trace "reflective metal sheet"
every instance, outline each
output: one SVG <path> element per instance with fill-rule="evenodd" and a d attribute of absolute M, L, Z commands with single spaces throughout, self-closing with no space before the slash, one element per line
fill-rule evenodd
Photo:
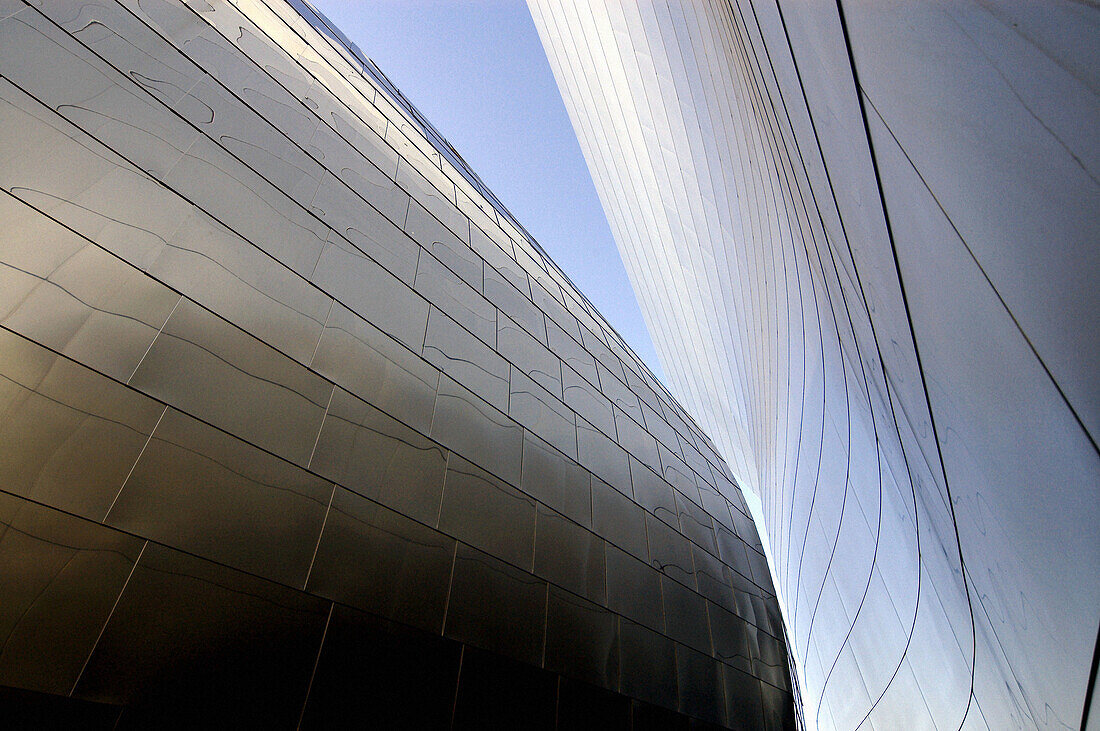
<path fill-rule="evenodd" d="M 325 246 L 310 280 L 377 327 L 417 352 L 422 348 L 428 313 L 428 302 L 394 275 L 360 252 L 334 236 Z"/>
<path fill-rule="evenodd" d="M 423 252 L 418 259 L 415 287 L 416 291 L 483 342 L 493 346 L 496 342 L 496 308 L 456 274 L 429 253 Z M 419 242 L 426 247 L 431 242 Z"/>
<path fill-rule="evenodd" d="M 600 606 L 551 585 L 547 608 L 547 627 L 545 655 L 545 667 L 567 676 L 591 682 L 606 688 L 617 689 L 619 685 L 619 618 Z"/>
<path fill-rule="evenodd" d="M 557 356 L 505 313 L 498 317 L 497 349 L 507 359 L 558 399 L 562 398 L 561 364 Z"/>
<path fill-rule="evenodd" d="M 525 728 L 549 731 L 554 728 L 558 678 L 548 672 L 471 649 L 463 653 L 461 675 L 454 710 L 453 728 L 462 731 L 475 731 L 488 728 Z"/>
<path fill-rule="evenodd" d="M 621 620 L 620 625 L 622 669 L 621 690 L 632 697 L 648 701 L 667 708 L 677 706 L 677 692 L 675 643 L 660 634 L 628 620 Z"/>
<path fill-rule="evenodd" d="M 664 576 L 660 579 L 665 615 L 665 633 L 674 639 L 710 656 L 713 653 L 706 608 L 706 599 L 678 582 Z"/>
<path fill-rule="evenodd" d="M 512 567 L 489 555 L 460 543 L 457 552 L 444 632 L 446 636 L 537 666 L 541 664 L 546 620 L 547 584 L 528 573 Z"/>
<path fill-rule="evenodd" d="M 625 495 L 629 495 L 631 490 L 628 453 L 611 438 L 582 419 L 578 419 L 577 425 L 578 437 L 578 460 L 581 464 Z"/>
<path fill-rule="evenodd" d="M 529 287 L 526 275 L 513 260 L 509 259 L 493 244 L 486 244 L 493 246 L 493 252 L 486 256 L 486 264 L 484 274 L 484 294 L 498 309 L 498 338 L 502 313 L 533 336 L 539 343 L 547 342 L 547 328 L 551 326 L 544 314 L 530 299 L 527 291 Z M 491 265 L 493 255 L 505 260 Z"/>
<path fill-rule="evenodd" d="M 0 654 L 0 683 L 66 696 L 72 690 L 145 543 L 139 539 L 6 494 L 0 494 L 0 593 L 5 599 L 0 605 L 0 630 L 5 638 Z"/>
<path fill-rule="evenodd" d="M 579 683 L 563 678 L 558 689 L 558 701 L 557 716 L 559 728 L 617 731 L 628 731 L 632 728 L 631 707 L 629 699 L 625 696 L 612 693 L 583 683 Z"/>
<path fill-rule="evenodd" d="M 333 484 L 171 408 L 165 412 L 105 517 L 108 524 L 291 586 L 300 586 L 304 583 L 332 491 Z"/>
<path fill-rule="evenodd" d="M 353 491 L 428 524 L 434 524 L 438 516 L 447 456 L 445 449 L 338 387 L 330 403 L 309 464 L 311 470 Z"/>
<path fill-rule="evenodd" d="M 308 462 L 333 386 L 288 358 L 185 299 L 177 308 L 129 381 L 133 386 L 302 465 Z"/>
<path fill-rule="evenodd" d="M 673 528 L 679 527 L 674 496 L 670 485 L 662 479 L 653 471 L 631 457 L 629 467 L 634 498 L 642 507 Z"/>
<path fill-rule="evenodd" d="M 441 376 L 431 431 L 431 437 L 514 484 L 519 482 L 522 454 L 523 428 L 447 376 Z"/>
<path fill-rule="evenodd" d="M 338 303 L 333 305 L 309 367 L 375 406 L 423 433 L 427 432 L 430 428 L 439 376 L 438 370 L 392 339 L 373 325 Z"/>
<path fill-rule="evenodd" d="M 593 476 L 592 483 L 592 492 L 593 528 L 595 532 L 634 556 L 644 560 L 648 557 L 646 534 L 646 519 L 644 511 L 627 496 L 621 493 L 597 477 Z"/>
<path fill-rule="evenodd" d="M 535 532 L 534 573 L 563 588 L 601 604 L 606 603 L 604 541 L 598 535 L 543 506 L 538 505 Z"/>
<path fill-rule="evenodd" d="M 569 334 L 557 323 L 547 318 L 546 328 L 549 341 L 549 348 L 562 359 L 564 363 L 573 369 L 574 373 L 591 383 L 598 383 L 594 357 L 587 351 Z M 580 385 L 576 375 L 571 383 Z M 567 379 L 569 375 L 563 371 L 563 378 Z"/>
<path fill-rule="evenodd" d="M 720 668 L 723 672 L 727 715 L 725 720 L 729 726 L 736 728 L 738 724 L 751 728 L 760 726 L 763 721 L 763 710 L 760 681 L 751 676 L 729 665 L 725 665 Z"/>
<path fill-rule="evenodd" d="M 753 661 L 757 651 L 756 639 L 758 634 L 742 619 L 709 601 L 707 608 L 711 624 L 711 633 L 715 658 L 746 673 L 753 673 Z"/>
<path fill-rule="evenodd" d="M 267 726 L 294 725 L 300 714 L 330 608 L 329 603 L 151 543 L 144 551 L 74 690 L 74 697 L 127 704 L 126 721 L 130 728 L 153 725 L 208 725 L 214 719 L 242 725 L 261 724 Z"/>
<path fill-rule="evenodd" d="M 415 201 L 411 205 L 405 227 L 408 234 L 445 266 L 457 275 L 479 293 L 483 291 L 483 260 L 461 239 L 444 226 Z"/>
<path fill-rule="evenodd" d="M 406 624 L 437 633 L 441 630 L 454 557 L 454 540 L 385 507 L 339 487 L 334 492 L 305 587 L 307 591 Z"/>
<path fill-rule="evenodd" d="M 587 471 L 532 433 L 524 431 L 521 485 L 524 491 L 578 523 L 587 527 L 592 525 L 592 494 L 591 489 L 592 475 Z"/>
<path fill-rule="evenodd" d="M 438 523 L 439 529 L 478 548 L 526 569 L 531 567 L 534 548 L 536 502 L 521 492 L 467 461 L 452 453 L 448 458 L 446 477 Z"/>
<path fill-rule="evenodd" d="M 0 442 L 8 446 L 0 451 L 0 472 L 5 490 L 98 521 L 107 511 L 164 411 L 165 406 L 68 360 L 9 331 L 0 329 L 0 392 L 3 414 L 0 424 Z"/>
<path fill-rule="evenodd" d="M 606 552 L 608 607 L 618 613 L 642 623 L 651 628 L 663 630 L 664 625 L 662 603 L 660 589 L 660 574 L 654 569 L 608 543 Z"/>
<path fill-rule="evenodd" d="M 693 546 L 684 536 L 664 523 L 656 519 L 652 515 L 646 514 L 646 529 L 649 547 L 649 562 L 654 568 L 688 586 L 696 587 L 695 570 L 692 559 Z"/>
<path fill-rule="evenodd" d="M 576 417 L 573 411 L 559 401 L 557 397 L 547 391 L 517 368 L 510 366 L 510 391 L 508 405 L 508 413 L 528 430 L 538 435 L 571 458 L 577 458 L 577 436 Z"/>
<path fill-rule="evenodd" d="M 181 297 L 172 291 L 13 198 L 0 195 L 0 216 L 10 223 L 7 235 L 12 243 L 0 254 L 0 324 L 121 381 L 128 378 Z"/>
<path fill-rule="evenodd" d="M 725 713 L 719 702 L 722 697 L 719 684 L 722 670 L 719 663 L 708 654 L 697 652 L 681 645 L 676 645 L 675 651 L 676 659 L 678 698 L 678 709 L 683 713 L 715 723 L 722 723 L 725 718 Z"/>
<path fill-rule="evenodd" d="M 424 358 L 459 383 L 473 391 L 501 411 L 507 411 L 509 406 L 509 365 L 494 349 L 480 340 L 446 314 L 433 306 L 430 310 L 423 350 Z M 495 324 L 490 342 L 495 342 Z"/>

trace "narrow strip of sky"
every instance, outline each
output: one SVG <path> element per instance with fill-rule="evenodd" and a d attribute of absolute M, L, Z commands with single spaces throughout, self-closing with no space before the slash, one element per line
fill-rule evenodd
<path fill-rule="evenodd" d="M 663 373 L 530 15 L 522 0 L 310 0 L 377 65 L 443 135 L 658 376 Z"/>

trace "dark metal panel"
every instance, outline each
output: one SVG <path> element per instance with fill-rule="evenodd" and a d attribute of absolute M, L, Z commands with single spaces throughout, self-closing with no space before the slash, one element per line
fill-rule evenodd
<path fill-rule="evenodd" d="M 618 617 L 597 604 L 592 603 L 552 585 L 548 599 L 545 659 L 545 667 L 569 677 L 587 681 L 612 690 L 618 689 L 620 670 Z"/>
<path fill-rule="evenodd" d="M 432 306 L 429 313 L 423 351 L 424 358 L 456 381 L 480 396 L 502 412 L 509 411 L 509 365 L 495 350 L 436 307 Z M 495 342 L 495 321 L 489 342 Z"/>
<path fill-rule="evenodd" d="M 437 395 L 431 431 L 432 438 L 513 484 L 517 484 L 520 477 L 524 429 L 449 377 L 442 375 Z"/>
<path fill-rule="evenodd" d="M 354 727 L 365 724 L 375 728 L 403 728 L 443 731 L 450 729 L 458 678 L 461 644 L 439 636 L 413 630 L 336 604 L 324 635 L 324 642 L 310 686 L 309 696 L 302 718 L 300 729 L 326 729 Z"/>
<path fill-rule="evenodd" d="M 664 625 L 661 595 L 660 574 L 655 570 L 609 543 L 606 548 L 608 607 L 618 613 L 642 623 L 651 628 L 663 629 Z"/>
<path fill-rule="evenodd" d="M 530 432 L 524 432 L 521 485 L 524 491 L 585 527 L 592 526 L 592 509 L 591 474 L 583 468 Z"/>
<path fill-rule="evenodd" d="M 61 695 L 71 692 L 143 548 L 142 540 L 0 492 L 0 615 L 0 634 L 5 638 L 0 653 L 0 684 Z"/>
<path fill-rule="evenodd" d="M 330 609 L 330 603 L 151 543 L 144 551 L 73 693 L 76 698 L 127 704 L 125 727 L 190 727 L 229 724 L 242 727 L 291 728 L 298 722 Z"/>
<path fill-rule="evenodd" d="M 665 634 L 679 642 L 687 645 L 710 656 L 713 651 L 708 623 L 706 599 L 692 590 L 665 576 L 661 576 L 661 587 L 665 616 Z"/>
<path fill-rule="evenodd" d="M 437 633 L 441 632 L 456 545 L 453 539 L 339 486 L 334 493 L 306 586 L 307 591 L 403 623 Z"/>
<path fill-rule="evenodd" d="M 646 560 L 648 556 L 646 532 L 646 519 L 644 511 L 627 496 L 623 494 L 597 477 L 592 477 L 593 531 L 639 559 Z"/>
<path fill-rule="evenodd" d="M 311 470 L 351 490 L 431 526 L 438 518 L 448 451 L 432 441 L 338 387 L 330 403 L 309 465 Z"/>
<path fill-rule="evenodd" d="M 291 586 L 300 586 L 304 583 L 332 492 L 332 484 L 304 470 L 171 408 L 164 414 L 104 520 L 110 525 Z"/>
<path fill-rule="evenodd" d="M 595 474 L 628 497 L 631 489 L 628 454 L 617 442 L 582 419 L 578 419 L 578 444 L 579 462 Z"/>
<path fill-rule="evenodd" d="M 692 587 L 696 586 L 695 570 L 692 558 L 693 546 L 684 536 L 647 513 L 646 520 L 649 548 L 649 563 L 658 570 L 681 583 Z"/>
<path fill-rule="evenodd" d="M 463 652 L 462 666 L 452 728 L 456 731 L 480 731 L 484 729 L 524 728 L 534 731 L 550 731 L 555 728 L 555 715 L 558 677 L 551 673 L 472 649 Z"/>
<path fill-rule="evenodd" d="M 531 567 L 534 549 L 536 503 L 533 499 L 478 467 L 452 453 L 448 459 L 446 479 L 439 516 L 439 529 L 465 542 L 527 570 Z"/>
<path fill-rule="evenodd" d="M 606 603 L 605 564 L 604 539 L 543 505 L 538 505 L 535 533 L 534 573 L 561 587 L 601 604 Z"/>
<path fill-rule="evenodd" d="M 663 480 L 653 471 L 632 458 L 629 465 L 634 498 L 642 507 L 673 528 L 678 528 L 678 519 L 673 491 L 668 483 Z"/>
<path fill-rule="evenodd" d="M 563 678 L 559 686 L 557 716 L 558 730 L 574 729 L 578 731 L 631 731 L 632 725 L 630 700 L 625 696 L 585 684 L 576 682 Z"/>
<path fill-rule="evenodd" d="M 620 621 L 622 669 L 621 691 L 630 696 L 668 708 L 677 708 L 677 689 L 675 643 L 666 637 L 645 627 L 625 619 Z"/>
<path fill-rule="evenodd" d="M 721 706 L 723 696 L 720 686 L 722 670 L 720 664 L 709 655 L 698 652 L 678 644 L 675 649 L 678 693 L 678 710 L 682 713 L 714 723 L 722 723 L 725 717 L 725 710 Z"/>
<path fill-rule="evenodd" d="M 507 564 L 489 555 L 460 543 L 457 552 L 444 632 L 447 636 L 535 666 L 541 666 L 546 622 L 547 584 L 528 573 Z"/>
<path fill-rule="evenodd" d="M 513 365 L 510 369 L 510 390 L 508 406 L 508 413 L 528 430 L 537 434 L 562 452 L 573 458 L 577 456 L 577 431 L 575 414 L 556 397 L 547 391 Z"/>

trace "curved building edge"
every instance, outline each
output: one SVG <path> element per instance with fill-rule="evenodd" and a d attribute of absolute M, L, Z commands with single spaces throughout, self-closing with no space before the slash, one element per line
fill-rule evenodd
<path fill-rule="evenodd" d="M 1088 5 L 1060 1 L 1035 8 L 1011 2 L 605 2 L 529 0 L 529 6 L 673 391 L 712 437 L 739 481 L 759 498 L 808 728 L 1076 728 L 1083 724 L 1096 672 L 1096 637 L 1100 622 L 1099 451 L 1100 304 L 1097 300 L 1100 148 L 1095 132 L 1100 110 L 1095 52 L 1100 13 Z"/>

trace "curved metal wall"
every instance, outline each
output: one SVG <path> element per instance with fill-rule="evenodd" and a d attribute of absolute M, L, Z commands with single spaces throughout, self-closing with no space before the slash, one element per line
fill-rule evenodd
<path fill-rule="evenodd" d="M 0 659 L 0 705 L 5 727 L 250 727 L 495 728 L 790 727 L 794 716 L 782 623 L 758 536 L 728 469 L 706 437 L 572 285 L 423 135 L 424 123 L 391 103 L 348 51 L 279 0 L 22 2 L 0 1 Z"/>
<path fill-rule="evenodd" d="M 673 390 L 718 444 L 738 479 L 760 497 L 808 726 L 826 728 L 1075 728 L 1082 722 L 1100 615 L 1099 391 L 1100 161 L 1097 47 L 1100 15 L 1092 5 L 1057 2 L 1034 7 L 1010 2 L 646 2 L 528 0 L 542 40 Z"/>

